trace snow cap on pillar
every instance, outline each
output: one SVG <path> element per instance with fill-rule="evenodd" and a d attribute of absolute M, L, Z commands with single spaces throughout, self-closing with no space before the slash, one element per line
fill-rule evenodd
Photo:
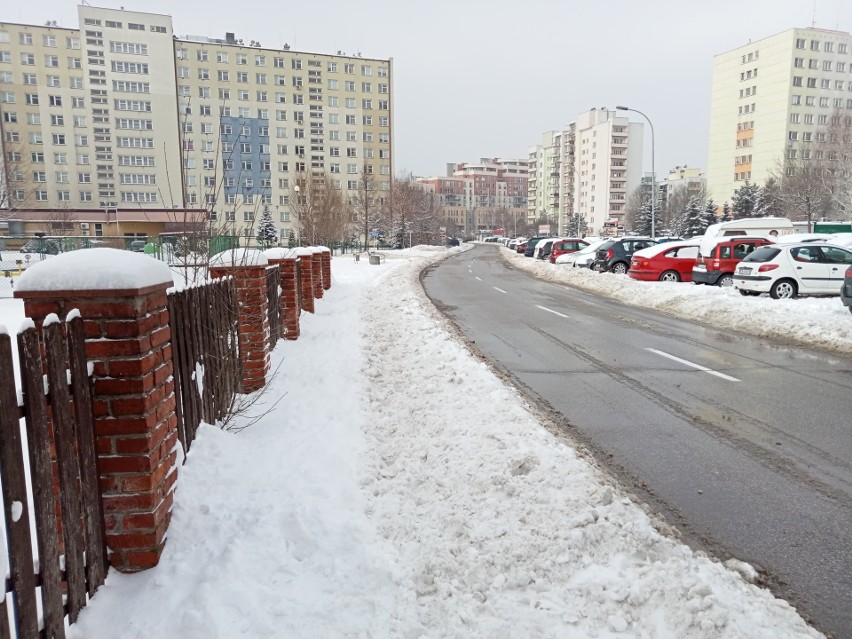
<path fill-rule="evenodd" d="M 173 277 L 168 265 L 145 254 L 113 248 L 93 248 L 66 252 L 33 264 L 15 282 L 15 292 L 103 290 L 139 290 L 162 284 L 173 284 Z"/>

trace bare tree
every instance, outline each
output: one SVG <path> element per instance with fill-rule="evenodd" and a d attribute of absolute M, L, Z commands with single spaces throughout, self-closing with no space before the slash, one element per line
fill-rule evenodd
<path fill-rule="evenodd" d="M 825 156 L 825 148 L 812 148 L 808 145 L 788 148 L 787 156 L 783 161 L 779 161 L 771 175 L 779 185 L 776 195 L 786 215 L 793 221 L 807 221 L 809 233 L 813 227 L 813 222 L 828 212 L 834 199 L 832 191 L 834 176 Z"/>
<path fill-rule="evenodd" d="M 364 163 L 357 184 L 355 195 L 350 198 L 353 220 L 363 234 L 365 251 L 373 228 L 377 229 L 382 219 L 381 210 L 381 202 L 375 191 L 376 182 L 373 173 L 368 171 L 368 165 Z"/>
<path fill-rule="evenodd" d="M 324 173 L 307 172 L 300 173 L 292 187 L 289 200 L 291 211 L 296 215 L 302 241 L 310 245 L 331 244 L 343 240 L 346 236 L 348 220 L 348 208 L 341 190 L 335 187 L 329 176 Z"/>

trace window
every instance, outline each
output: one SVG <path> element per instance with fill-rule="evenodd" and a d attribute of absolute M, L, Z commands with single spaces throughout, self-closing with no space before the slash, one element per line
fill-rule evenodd
<path fill-rule="evenodd" d="M 344 72 L 347 74 L 354 74 L 355 65 L 352 63 L 346 63 L 344 66 Z"/>
<path fill-rule="evenodd" d="M 794 76 L 793 79 L 793 86 L 799 87 L 803 86 L 802 77 L 800 76 Z"/>
<path fill-rule="evenodd" d="M 229 81 L 229 72 L 226 70 L 218 70 L 217 73 L 218 80 L 221 82 L 225 82 Z"/>
<path fill-rule="evenodd" d="M 381 77 L 389 77 L 389 72 L 387 67 L 379 67 L 378 70 L 378 76 Z"/>
<path fill-rule="evenodd" d="M 198 61 L 207 61 L 208 59 L 208 53 L 205 49 L 200 49 L 196 51 L 196 56 Z"/>
<path fill-rule="evenodd" d="M 229 59 L 228 53 L 226 52 L 217 52 L 217 62 L 220 63 L 228 63 Z"/>
<path fill-rule="evenodd" d="M 255 66 L 265 66 L 266 62 L 266 56 L 264 55 L 256 55 L 255 58 Z"/>
<path fill-rule="evenodd" d="M 807 81 L 807 87 L 810 88 L 816 88 L 816 78 L 808 78 Z"/>
<path fill-rule="evenodd" d="M 35 65 L 35 58 L 34 54 L 28 53 L 21 53 L 21 64 L 29 66 Z"/>
<path fill-rule="evenodd" d="M 345 122 L 348 125 L 355 125 L 356 123 L 356 116 L 354 115 L 346 115 Z"/>
<path fill-rule="evenodd" d="M 302 65 L 301 60 L 295 58 L 291 60 L 291 68 L 295 70 L 300 70 L 302 69 Z"/>

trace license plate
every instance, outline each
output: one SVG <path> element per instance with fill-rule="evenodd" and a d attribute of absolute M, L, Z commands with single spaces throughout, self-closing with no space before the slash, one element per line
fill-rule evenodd
<path fill-rule="evenodd" d="M 738 274 L 742 275 L 746 275 L 750 274 L 752 269 L 750 268 L 742 267 L 737 270 Z"/>

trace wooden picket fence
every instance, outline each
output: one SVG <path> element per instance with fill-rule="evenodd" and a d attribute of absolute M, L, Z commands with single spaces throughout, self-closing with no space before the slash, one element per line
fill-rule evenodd
<path fill-rule="evenodd" d="M 201 422 L 216 424 L 226 417 L 241 386 L 241 365 L 239 353 L 239 307 L 235 283 L 232 278 L 220 278 L 195 287 L 169 293 L 168 299 L 169 321 L 171 332 L 179 436 L 185 451 L 189 449 Z"/>
<path fill-rule="evenodd" d="M 65 323 L 53 322 L 45 326 L 40 337 L 34 326 L 17 335 L 23 406 L 19 406 L 13 372 L 11 337 L 0 333 L 0 370 L 8 372 L 0 378 L 0 480 L 2 484 L 8 564 L 4 605 L 0 605 L 0 638 L 34 639 L 40 637 L 65 638 L 65 617 L 71 624 L 105 579 L 108 563 L 101 496 L 98 481 L 91 388 L 87 365 L 82 318 L 78 316 Z"/>

